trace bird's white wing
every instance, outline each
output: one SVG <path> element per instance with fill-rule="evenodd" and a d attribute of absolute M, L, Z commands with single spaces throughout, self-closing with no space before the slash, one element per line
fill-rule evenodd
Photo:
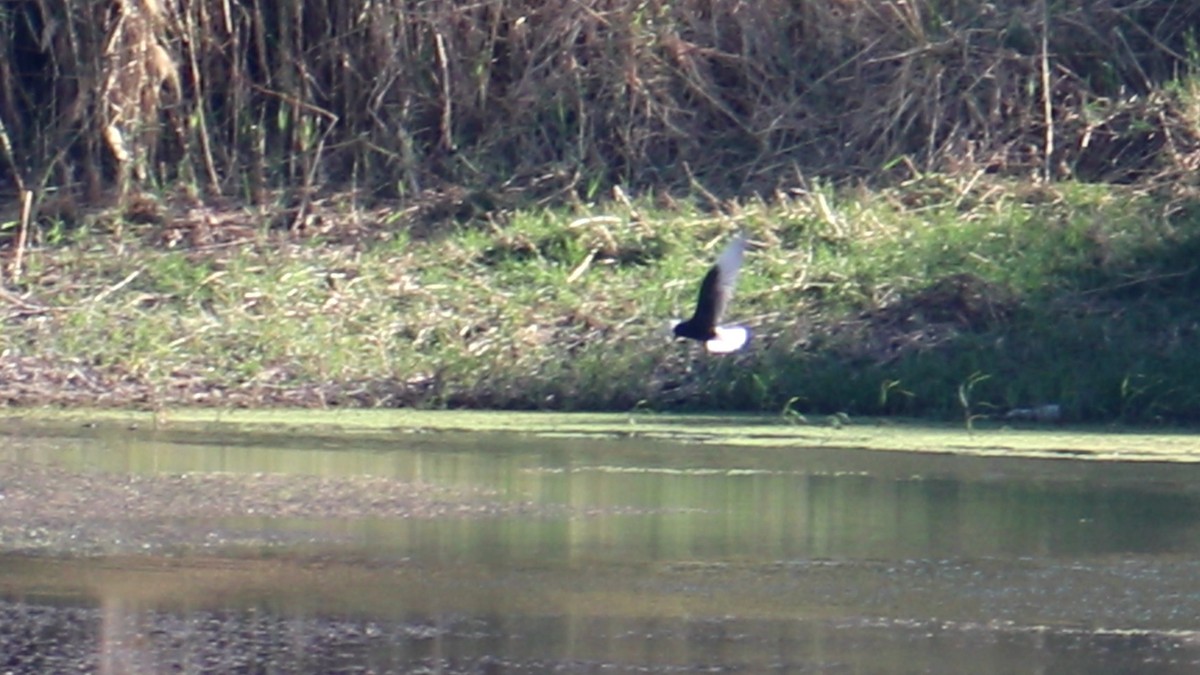
<path fill-rule="evenodd" d="M 741 267 L 746 246 L 746 238 L 744 232 L 739 232 L 717 258 L 715 265 L 718 270 L 718 284 L 714 317 L 714 323 L 719 323 L 732 296 Z"/>
<path fill-rule="evenodd" d="M 727 293 L 732 292 L 741 268 L 746 244 L 746 238 L 744 232 L 739 232 L 717 258 L 716 264 L 720 272 L 721 289 Z"/>

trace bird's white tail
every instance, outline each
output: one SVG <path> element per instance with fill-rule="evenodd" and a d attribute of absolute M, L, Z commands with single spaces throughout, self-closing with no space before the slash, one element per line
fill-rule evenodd
<path fill-rule="evenodd" d="M 716 337 L 705 342 L 707 352 L 720 354 L 732 352 L 741 348 L 748 342 L 750 335 L 749 329 L 743 326 L 715 327 Z"/>

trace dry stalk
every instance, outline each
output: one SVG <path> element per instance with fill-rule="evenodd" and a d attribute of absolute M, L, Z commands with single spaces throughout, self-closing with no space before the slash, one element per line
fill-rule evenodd
<path fill-rule="evenodd" d="M 23 194 L 26 190 L 22 173 L 13 154 L 13 146 L 6 127 L 3 120 L 3 115 L 0 115 L 0 151 L 7 163 L 13 180 L 19 192 Z"/>
<path fill-rule="evenodd" d="M 348 186 L 417 203 L 436 195 L 488 191 L 497 211 L 521 202 L 589 200 L 622 184 L 633 194 L 705 190 L 721 198 L 740 191 L 785 191 L 796 185 L 796 172 L 827 178 L 912 176 L 912 172 L 1013 173 L 1054 178 L 1123 162 L 1138 163 L 1131 177 L 1187 172 L 1132 128 L 1134 114 L 1153 125 L 1171 124 L 1186 164 L 1195 132 L 1164 106 L 1146 111 L 1122 90 L 1144 94 L 1186 70 L 1189 28 L 1200 22 L 1200 4 L 1165 0 L 1096 0 L 1086 3 L 895 0 L 820 3 L 727 1 L 548 3 L 520 0 L 470 4 L 359 0 L 336 3 L 236 3 L 206 0 L 171 6 L 158 0 L 121 0 L 106 4 L 35 0 L 0 13 L 0 140 L 4 182 L 35 190 L 70 187 L 81 178 L 100 197 L 108 187 L 143 189 L 197 176 L 210 190 L 242 196 L 248 183 L 257 197 L 300 186 L 306 194 Z M 1097 112 L 1116 122 L 1095 124 Z"/>
<path fill-rule="evenodd" d="M 201 173 L 207 180 L 207 187 L 210 192 L 215 193 L 220 182 L 212 148 L 208 119 L 208 112 L 205 106 L 194 106 L 194 120 L 201 161 L 203 169 Z M 185 44 L 191 85 L 194 89 L 194 96 L 201 101 L 205 99 L 207 90 L 206 81 L 202 74 L 197 47 L 193 39 L 189 39 Z M 208 26 L 205 13 L 205 3 L 191 3 L 182 11 L 183 23 L 183 33 L 191 38 L 203 35 Z M 224 3 L 225 15 L 225 34 L 231 34 L 228 3 Z M 200 13 L 203 20 L 198 28 L 194 12 Z M 180 127 L 176 134 L 181 138 L 187 138 Z"/>
<path fill-rule="evenodd" d="M 18 234 L 14 258 L 9 270 L 11 281 L 18 282 L 22 274 L 24 254 L 26 248 L 33 207 L 33 192 L 28 190 L 23 190 L 21 194 L 21 208 Z"/>
<path fill-rule="evenodd" d="M 1050 21 L 1047 0 L 1041 0 L 1042 19 L 1041 24 L 1041 76 L 1043 111 L 1045 130 L 1043 180 L 1047 182 L 1053 180 L 1052 167 L 1054 148 L 1054 128 L 1053 105 L 1051 97 L 1048 30 Z"/>
<path fill-rule="evenodd" d="M 453 139 L 453 118 L 451 88 L 448 59 L 445 47 L 445 41 L 441 33 L 435 29 L 433 34 L 436 50 L 438 67 L 440 72 L 441 92 L 442 99 L 440 124 L 441 142 L 442 148 L 447 151 L 455 151 L 455 145 Z"/>

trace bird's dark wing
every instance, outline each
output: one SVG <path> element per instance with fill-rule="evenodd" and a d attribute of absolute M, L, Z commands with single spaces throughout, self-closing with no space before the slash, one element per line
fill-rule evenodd
<path fill-rule="evenodd" d="M 704 277 L 700 290 L 695 311 L 688 323 L 699 333 L 698 339 L 708 339 L 714 332 L 720 313 L 723 309 L 724 303 L 721 299 L 721 289 L 720 270 L 717 265 L 713 265 Z"/>
<path fill-rule="evenodd" d="M 696 310 L 690 322 L 695 328 L 704 332 L 706 340 L 713 335 L 732 296 L 741 265 L 745 246 L 745 234 L 739 233 L 722 252 L 713 266 L 709 269 L 704 278 L 699 293 Z"/>

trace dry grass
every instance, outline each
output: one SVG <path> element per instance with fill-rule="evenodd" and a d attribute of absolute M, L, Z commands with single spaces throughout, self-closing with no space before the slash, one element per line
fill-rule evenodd
<path fill-rule="evenodd" d="M 282 224 L 303 225 L 313 195 L 323 190 L 361 190 L 365 199 L 401 197 L 430 222 L 475 217 L 539 200 L 590 200 L 611 186 L 662 193 L 706 187 L 720 194 L 793 188 L 815 174 L 835 178 L 988 173 L 1125 182 L 1164 178 L 1190 181 L 1199 156 L 1194 92 L 1163 88 L 1193 67 L 1199 5 L 1177 0 L 1097 0 L 1063 3 L 938 2 L 627 2 L 547 3 L 513 0 L 470 3 L 379 2 L 239 4 L 209 0 L 167 5 L 154 0 L 124 0 L 100 5 L 38 0 L 0 8 L 0 185 L 33 190 L 52 212 L 57 197 L 93 204 L 121 195 L 173 186 L 190 198 L 219 195 L 292 210 Z"/>

